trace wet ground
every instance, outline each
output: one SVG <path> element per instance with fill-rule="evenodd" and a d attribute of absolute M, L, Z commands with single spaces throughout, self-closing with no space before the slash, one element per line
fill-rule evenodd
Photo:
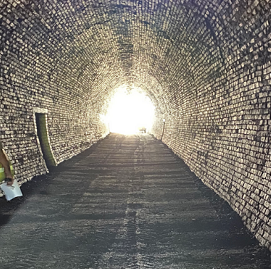
<path fill-rule="evenodd" d="M 270 252 L 266 249 L 259 247 L 257 242 L 243 225 L 237 214 L 230 209 L 228 205 L 213 192 L 203 185 L 189 170 L 186 165 L 163 144 L 149 135 L 127 136 L 112 134 L 77 156 L 61 164 L 47 175 L 37 177 L 22 186 L 24 197 L 15 199 L 10 202 L 0 199 L 0 269 L 34 268 L 71 269 L 126 269 L 130 268 L 181 269 L 264 269 L 271 268 Z"/>

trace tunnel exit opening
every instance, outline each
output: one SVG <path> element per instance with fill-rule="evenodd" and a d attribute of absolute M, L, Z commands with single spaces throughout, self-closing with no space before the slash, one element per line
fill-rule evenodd
<path fill-rule="evenodd" d="M 155 108 L 150 98 L 146 96 L 141 88 L 135 87 L 128 89 L 126 85 L 124 85 L 117 89 L 116 89 L 115 93 L 110 102 L 107 109 L 107 113 L 105 117 L 105 121 L 107 122 L 110 132 L 118 133 L 127 135 L 131 134 L 135 134 L 141 132 L 145 133 L 151 129 L 154 119 L 155 112 Z"/>

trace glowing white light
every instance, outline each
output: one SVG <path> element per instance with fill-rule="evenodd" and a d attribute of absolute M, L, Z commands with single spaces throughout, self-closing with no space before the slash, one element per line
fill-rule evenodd
<path fill-rule="evenodd" d="M 133 87 L 131 90 L 127 91 L 126 85 L 118 88 L 109 105 L 105 118 L 109 126 L 110 131 L 113 132 L 125 134 L 133 134 L 139 132 L 139 128 L 146 128 L 147 132 L 151 128 L 153 121 L 154 117 L 155 109 L 149 97 L 148 97 L 142 93 L 140 88 Z"/>

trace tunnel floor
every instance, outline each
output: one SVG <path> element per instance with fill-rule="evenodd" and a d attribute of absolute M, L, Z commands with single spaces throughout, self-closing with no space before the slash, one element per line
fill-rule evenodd
<path fill-rule="evenodd" d="M 0 198 L 0 214 L 1 218 L 0 235 L 0 269 L 21 268 L 54 268 L 115 269 L 138 268 L 185 269 L 270 268 L 270 251 L 261 247 L 243 225 L 240 219 L 222 199 L 202 184 L 179 158 L 163 144 L 149 135 L 126 136 L 111 134 L 89 149 L 69 160 L 62 163 L 47 175 L 37 177 L 22 186 L 24 197 L 15 199 L 7 203 L 4 198 Z"/>

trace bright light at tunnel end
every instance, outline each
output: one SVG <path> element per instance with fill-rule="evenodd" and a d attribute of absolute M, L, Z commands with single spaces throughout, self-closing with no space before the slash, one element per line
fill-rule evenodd
<path fill-rule="evenodd" d="M 101 119 L 104 123 L 108 125 L 110 132 L 123 134 L 128 135 L 136 134 L 145 129 L 146 129 L 147 133 L 151 128 L 153 123 L 155 112 L 155 108 L 149 97 L 144 94 L 142 89 L 134 86 L 128 90 L 127 86 L 123 85 L 115 90 L 115 93 L 108 105 L 107 112 L 105 116 L 101 115 Z"/>

